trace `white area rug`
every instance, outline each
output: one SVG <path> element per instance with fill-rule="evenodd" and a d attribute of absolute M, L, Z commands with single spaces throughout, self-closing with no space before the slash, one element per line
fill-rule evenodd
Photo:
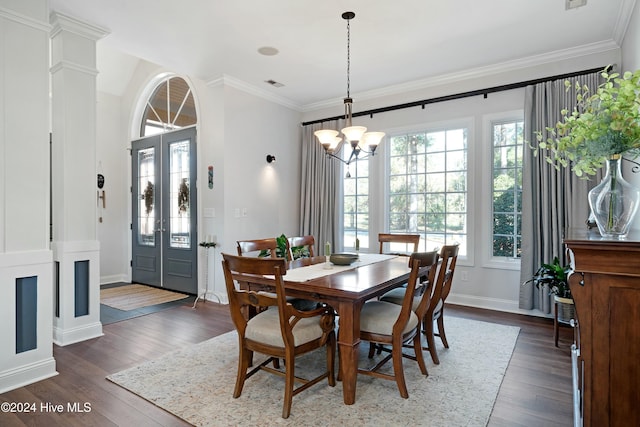
<path fill-rule="evenodd" d="M 408 359 L 404 361 L 409 398 L 401 399 L 395 382 L 358 375 L 356 404 L 344 406 L 341 381 L 333 389 L 325 382 L 320 383 L 294 397 L 291 414 L 288 419 L 281 419 L 284 379 L 262 371 L 246 381 L 242 394 L 238 399 L 232 398 L 237 369 L 237 333 L 231 332 L 190 347 L 167 354 L 157 359 L 109 376 L 108 379 L 196 426 L 330 426 L 485 426 L 490 416 L 504 373 L 509 362 L 519 333 L 519 328 L 452 317 L 446 317 L 445 324 L 450 349 L 444 349 L 437 337 L 440 364 L 434 366 L 427 351 L 424 356 L 430 374 L 426 378 L 420 374 L 417 363 Z M 296 374 L 307 377 L 305 373 L 324 363 L 324 352 L 315 352 L 297 360 Z M 368 344 L 362 343 L 360 349 L 361 367 L 372 363 L 366 356 Z M 257 353 L 254 361 L 264 360 Z"/>

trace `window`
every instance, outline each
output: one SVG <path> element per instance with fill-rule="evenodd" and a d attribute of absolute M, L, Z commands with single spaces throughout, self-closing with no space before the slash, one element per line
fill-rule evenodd
<path fill-rule="evenodd" d="M 421 233 L 421 250 L 431 250 L 446 244 L 460 243 L 460 256 L 467 256 L 467 224 L 468 220 L 467 199 L 467 149 L 468 129 L 464 127 L 453 128 L 397 135 L 390 138 L 389 196 L 388 200 L 389 222 L 389 233 Z"/>
<path fill-rule="evenodd" d="M 345 166 L 346 174 L 343 183 L 343 213 L 344 217 L 343 238 L 343 246 L 346 248 L 356 248 L 355 241 L 358 237 L 360 248 L 365 249 L 369 247 L 369 160 L 354 161 L 349 165 Z M 351 153 L 351 150 L 343 150 L 343 155 L 347 161 Z"/>
<path fill-rule="evenodd" d="M 492 181 L 493 257 L 520 258 L 521 254 L 522 167 L 523 141 L 523 121 L 510 120 L 512 121 L 492 122 L 492 139 L 493 151 L 492 162 L 493 168 Z"/>
<path fill-rule="evenodd" d="M 147 102 L 143 117 L 140 137 L 149 136 L 167 132 L 197 124 L 196 113 L 193 95 L 186 81 L 179 77 L 168 77 L 157 87 Z"/>

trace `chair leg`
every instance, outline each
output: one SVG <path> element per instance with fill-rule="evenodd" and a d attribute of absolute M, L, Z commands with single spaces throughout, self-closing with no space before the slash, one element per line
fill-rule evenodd
<path fill-rule="evenodd" d="M 415 354 L 420 370 L 423 375 L 428 376 L 428 372 L 425 364 L 422 350 L 421 337 L 419 331 L 414 338 L 414 342 L 413 345 Z"/>
<path fill-rule="evenodd" d="M 233 395 L 234 398 L 240 397 L 246 377 L 247 371 L 251 363 L 252 359 L 253 352 L 245 349 L 240 342 L 239 350 L 238 369 L 236 383 Z"/>
<path fill-rule="evenodd" d="M 377 347 L 376 344 L 372 343 L 369 343 L 369 347 L 368 358 L 370 359 L 374 357 L 375 351 Z M 378 354 L 380 354 L 381 350 L 379 348 Z"/>
<path fill-rule="evenodd" d="M 285 363 L 285 390 L 283 406 L 282 418 L 288 418 L 290 414 L 292 403 L 293 393 L 295 382 L 295 369 L 294 356 L 292 353 L 286 355 L 284 363 Z"/>
<path fill-rule="evenodd" d="M 449 348 L 449 347 L 444 328 L 444 317 L 442 314 L 437 320 L 438 328 L 438 332 L 443 344 L 445 348 Z"/>
<path fill-rule="evenodd" d="M 432 360 L 435 365 L 439 364 L 439 360 L 436 349 L 435 344 L 433 324 L 433 320 L 428 320 L 423 323 L 423 333 L 425 334 L 427 341 L 427 346 L 425 349 L 429 350 Z"/>
<path fill-rule="evenodd" d="M 401 397 L 408 398 L 408 393 L 405 380 L 403 366 L 402 346 L 402 342 L 394 342 L 392 349 L 392 355 L 394 374 L 396 381 Z"/>

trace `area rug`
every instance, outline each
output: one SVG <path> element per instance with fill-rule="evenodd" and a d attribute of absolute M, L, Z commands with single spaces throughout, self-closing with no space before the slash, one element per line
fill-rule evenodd
<path fill-rule="evenodd" d="M 440 364 L 435 366 L 425 353 L 429 376 L 422 376 L 416 362 L 406 359 L 404 363 L 409 399 L 401 399 L 395 382 L 364 376 L 358 376 L 356 404 L 344 406 L 341 381 L 333 389 L 324 381 L 293 397 L 292 413 L 288 419 L 281 418 L 284 383 L 282 378 L 265 372 L 259 372 L 246 381 L 242 394 L 238 399 L 232 398 L 237 369 L 237 335 L 234 331 L 109 376 L 108 379 L 196 426 L 385 426 L 486 426 L 506 369 L 511 357 L 520 328 L 451 317 L 446 317 L 445 322 L 450 349 L 438 345 Z M 324 351 L 317 351 L 297 359 L 296 374 L 309 377 L 325 364 Z M 360 353 L 360 366 L 375 364 L 366 357 L 368 345 L 363 342 Z M 256 354 L 255 361 L 265 360 Z"/>
<path fill-rule="evenodd" d="M 120 310 L 127 311 L 164 303 L 183 299 L 188 297 L 188 295 L 156 288 L 155 287 L 138 284 L 127 285 L 101 289 L 100 294 L 100 303 Z"/>

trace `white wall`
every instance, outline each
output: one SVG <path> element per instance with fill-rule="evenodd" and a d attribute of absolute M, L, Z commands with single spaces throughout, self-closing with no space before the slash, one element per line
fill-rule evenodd
<path fill-rule="evenodd" d="M 128 216 L 129 202 L 129 184 L 130 166 L 128 162 L 130 158 L 127 150 L 128 142 L 126 124 L 128 122 L 122 108 L 122 98 L 117 96 L 105 93 L 98 93 L 97 109 L 96 170 L 104 175 L 105 179 L 104 187 L 106 207 L 102 208 L 102 203 L 98 202 L 97 216 L 96 220 L 97 226 L 98 239 L 101 243 L 100 252 L 101 284 L 123 281 L 127 278 L 128 263 L 126 258 L 129 243 L 126 231 L 129 227 Z"/>

